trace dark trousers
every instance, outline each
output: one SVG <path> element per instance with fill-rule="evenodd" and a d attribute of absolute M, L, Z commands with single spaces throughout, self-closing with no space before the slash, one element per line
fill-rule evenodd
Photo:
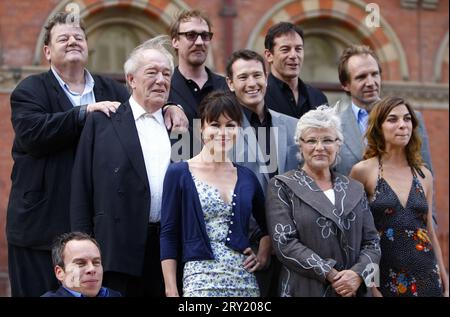
<path fill-rule="evenodd" d="M 165 296 L 165 292 L 161 265 L 160 256 L 160 225 L 159 224 L 149 224 L 148 228 L 146 248 L 144 262 L 143 273 L 141 277 L 133 276 L 128 274 L 117 272 L 112 272 L 108 271 L 104 272 L 103 285 L 120 292 L 124 297 L 161 297 Z"/>
<path fill-rule="evenodd" d="M 11 295 L 14 297 L 38 297 L 51 290 L 55 290 L 59 287 L 59 283 L 55 276 L 51 256 L 51 251 L 47 250 L 37 250 L 8 244 L 8 262 L 9 276 L 11 288 Z"/>

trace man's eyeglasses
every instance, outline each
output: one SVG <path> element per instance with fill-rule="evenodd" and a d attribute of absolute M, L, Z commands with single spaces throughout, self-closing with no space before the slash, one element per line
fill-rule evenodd
<path fill-rule="evenodd" d="M 327 146 L 331 146 L 336 143 L 335 142 L 339 140 L 338 138 L 334 139 L 329 138 L 319 139 L 310 138 L 312 139 L 306 139 L 300 138 L 300 140 L 308 146 L 313 147 L 317 146 L 319 142 L 324 146 L 327 147 Z"/>
<path fill-rule="evenodd" d="M 213 33 L 211 32 L 204 32 L 198 33 L 194 31 L 190 31 L 188 32 L 178 32 L 178 35 L 183 35 L 185 36 L 187 40 L 194 42 L 197 40 L 198 36 L 200 36 L 203 41 L 209 41 L 212 39 L 213 35 Z"/>

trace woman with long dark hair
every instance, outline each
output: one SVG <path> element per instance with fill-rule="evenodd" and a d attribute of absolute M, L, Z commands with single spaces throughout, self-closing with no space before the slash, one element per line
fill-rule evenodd
<path fill-rule="evenodd" d="M 391 296 L 448 296 L 448 280 L 439 243 L 433 227 L 432 211 L 433 176 L 424 164 L 420 154 L 421 141 L 417 132 L 418 122 L 411 105 L 400 97 L 386 97 L 375 104 L 370 114 L 368 128 L 366 133 L 367 143 L 363 161 L 353 167 L 350 176 L 360 181 L 365 187 L 377 229 L 381 236 L 380 286 L 375 291 L 376 295 Z"/>

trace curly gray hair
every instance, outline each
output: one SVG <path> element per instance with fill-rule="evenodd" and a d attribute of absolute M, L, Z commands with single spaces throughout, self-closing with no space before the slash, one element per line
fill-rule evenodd
<path fill-rule="evenodd" d="M 341 122 L 340 118 L 337 114 L 335 108 L 326 105 L 322 105 L 313 110 L 311 110 L 304 114 L 299 120 L 296 127 L 296 132 L 294 138 L 295 143 L 300 146 L 300 140 L 308 129 L 333 129 L 337 135 L 338 141 L 338 145 L 342 144 L 344 140 L 341 128 Z M 303 159 L 301 151 L 298 152 L 297 157 L 300 161 Z"/>

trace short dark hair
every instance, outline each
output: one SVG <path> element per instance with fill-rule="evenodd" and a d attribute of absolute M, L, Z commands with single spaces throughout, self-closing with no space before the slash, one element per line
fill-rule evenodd
<path fill-rule="evenodd" d="M 232 53 L 227 62 L 226 69 L 227 77 L 231 79 L 233 75 L 233 72 L 232 67 L 235 62 L 240 59 L 247 60 L 245 61 L 254 60 L 258 61 L 262 64 L 265 75 L 267 73 L 264 59 L 261 55 L 254 51 L 247 49 L 242 49 Z"/>
<path fill-rule="evenodd" d="M 79 241 L 83 240 L 87 240 L 93 242 L 97 247 L 100 252 L 100 247 L 97 241 L 88 234 L 80 232 L 71 232 L 67 233 L 64 233 L 58 236 L 55 240 L 52 247 L 52 258 L 53 266 L 59 266 L 64 269 L 65 265 L 64 264 L 64 251 L 67 243 L 73 240 Z"/>
<path fill-rule="evenodd" d="M 198 111 L 201 121 L 201 127 L 206 122 L 217 121 L 221 115 L 224 115 L 236 122 L 241 126 L 242 124 L 242 110 L 240 105 L 234 93 L 227 91 L 220 90 L 216 90 L 208 94 L 201 102 L 199 106 Z"/>
<path fill-rule="evenodd" d="M 178 38 L 178 34 L 180 25 L 182 22 L 186 22 L 191 20 L 191 19 L 195 18 L 203 20 L 207 23 L 210 32 L 211 30 L 212 25 L 206 14 L 199 10 L 183 10 L 178 14 L 176 18 L 171 25 L 169 30 L 171 39 Z"/>
<path fill-rule="evenodd" d="M 409 165 L 419 170 L 423 163 L 420 150 L 422 142 L 418 130 L 419 123 L 412 106 L 407 101 L 402 98 L 388 96 L 375 103 L 369 115 L 368 126 L 365 136 L 367 140 L 367 144 L 363 158 L 364 159 L 368 159 L 374 157 L 380 157 L 384 154 L 386 154 L 386 145 L 382 129 L 382 125 L 391 111 L 396 107 L 402 105 L 406 106 L 411 117 L 413 130 L 409 141 L 405 149 L 406 157 Z"/>
<path fill-rule="evenodd" d="M 341 55 L 339 60 L 338 69 L 338 73 L 340 82 L 344 87 L 348 83 L 349 79 L 348 66 L 348 61 L 352 56 L 359 55 L 369 55 L 373 57 L 377 62 L 380 74 L 382 71 L 379 60 L 375 53 L 370 47 L 365 45 L 353 44 L 345 49 Z"/>
<path fill-rule="evenodd" d="M 283 35 L 294 32 L 298 34 L 302 39 L 303 43 L 304 42 L 304 38 L 303 31 L 299 26 L 289 22 L 280 22 L 276 24 L 269 28 L 265 37 L 264 45 L 266 49 L 273 53 L 273 49 L 275 45 L 275 38 L 276 38 Z"/>
<path fill-rule="evenodd" d="M 44 45 L 49 45 L 49 44 L 51 40 L 51 31 L 55 25 L 60 24 L 71 24 L 70 20 L 72 17 L 73 13 L 69 12 L 58 12 L 49 19 L 44 27 L 45 28 L 44 41 Z M 80 18 L 79 22 L 79 26 L 83 31 L 85 35 L 86 40 L 88 38 L 87 37 L 83 20 Z"/>

